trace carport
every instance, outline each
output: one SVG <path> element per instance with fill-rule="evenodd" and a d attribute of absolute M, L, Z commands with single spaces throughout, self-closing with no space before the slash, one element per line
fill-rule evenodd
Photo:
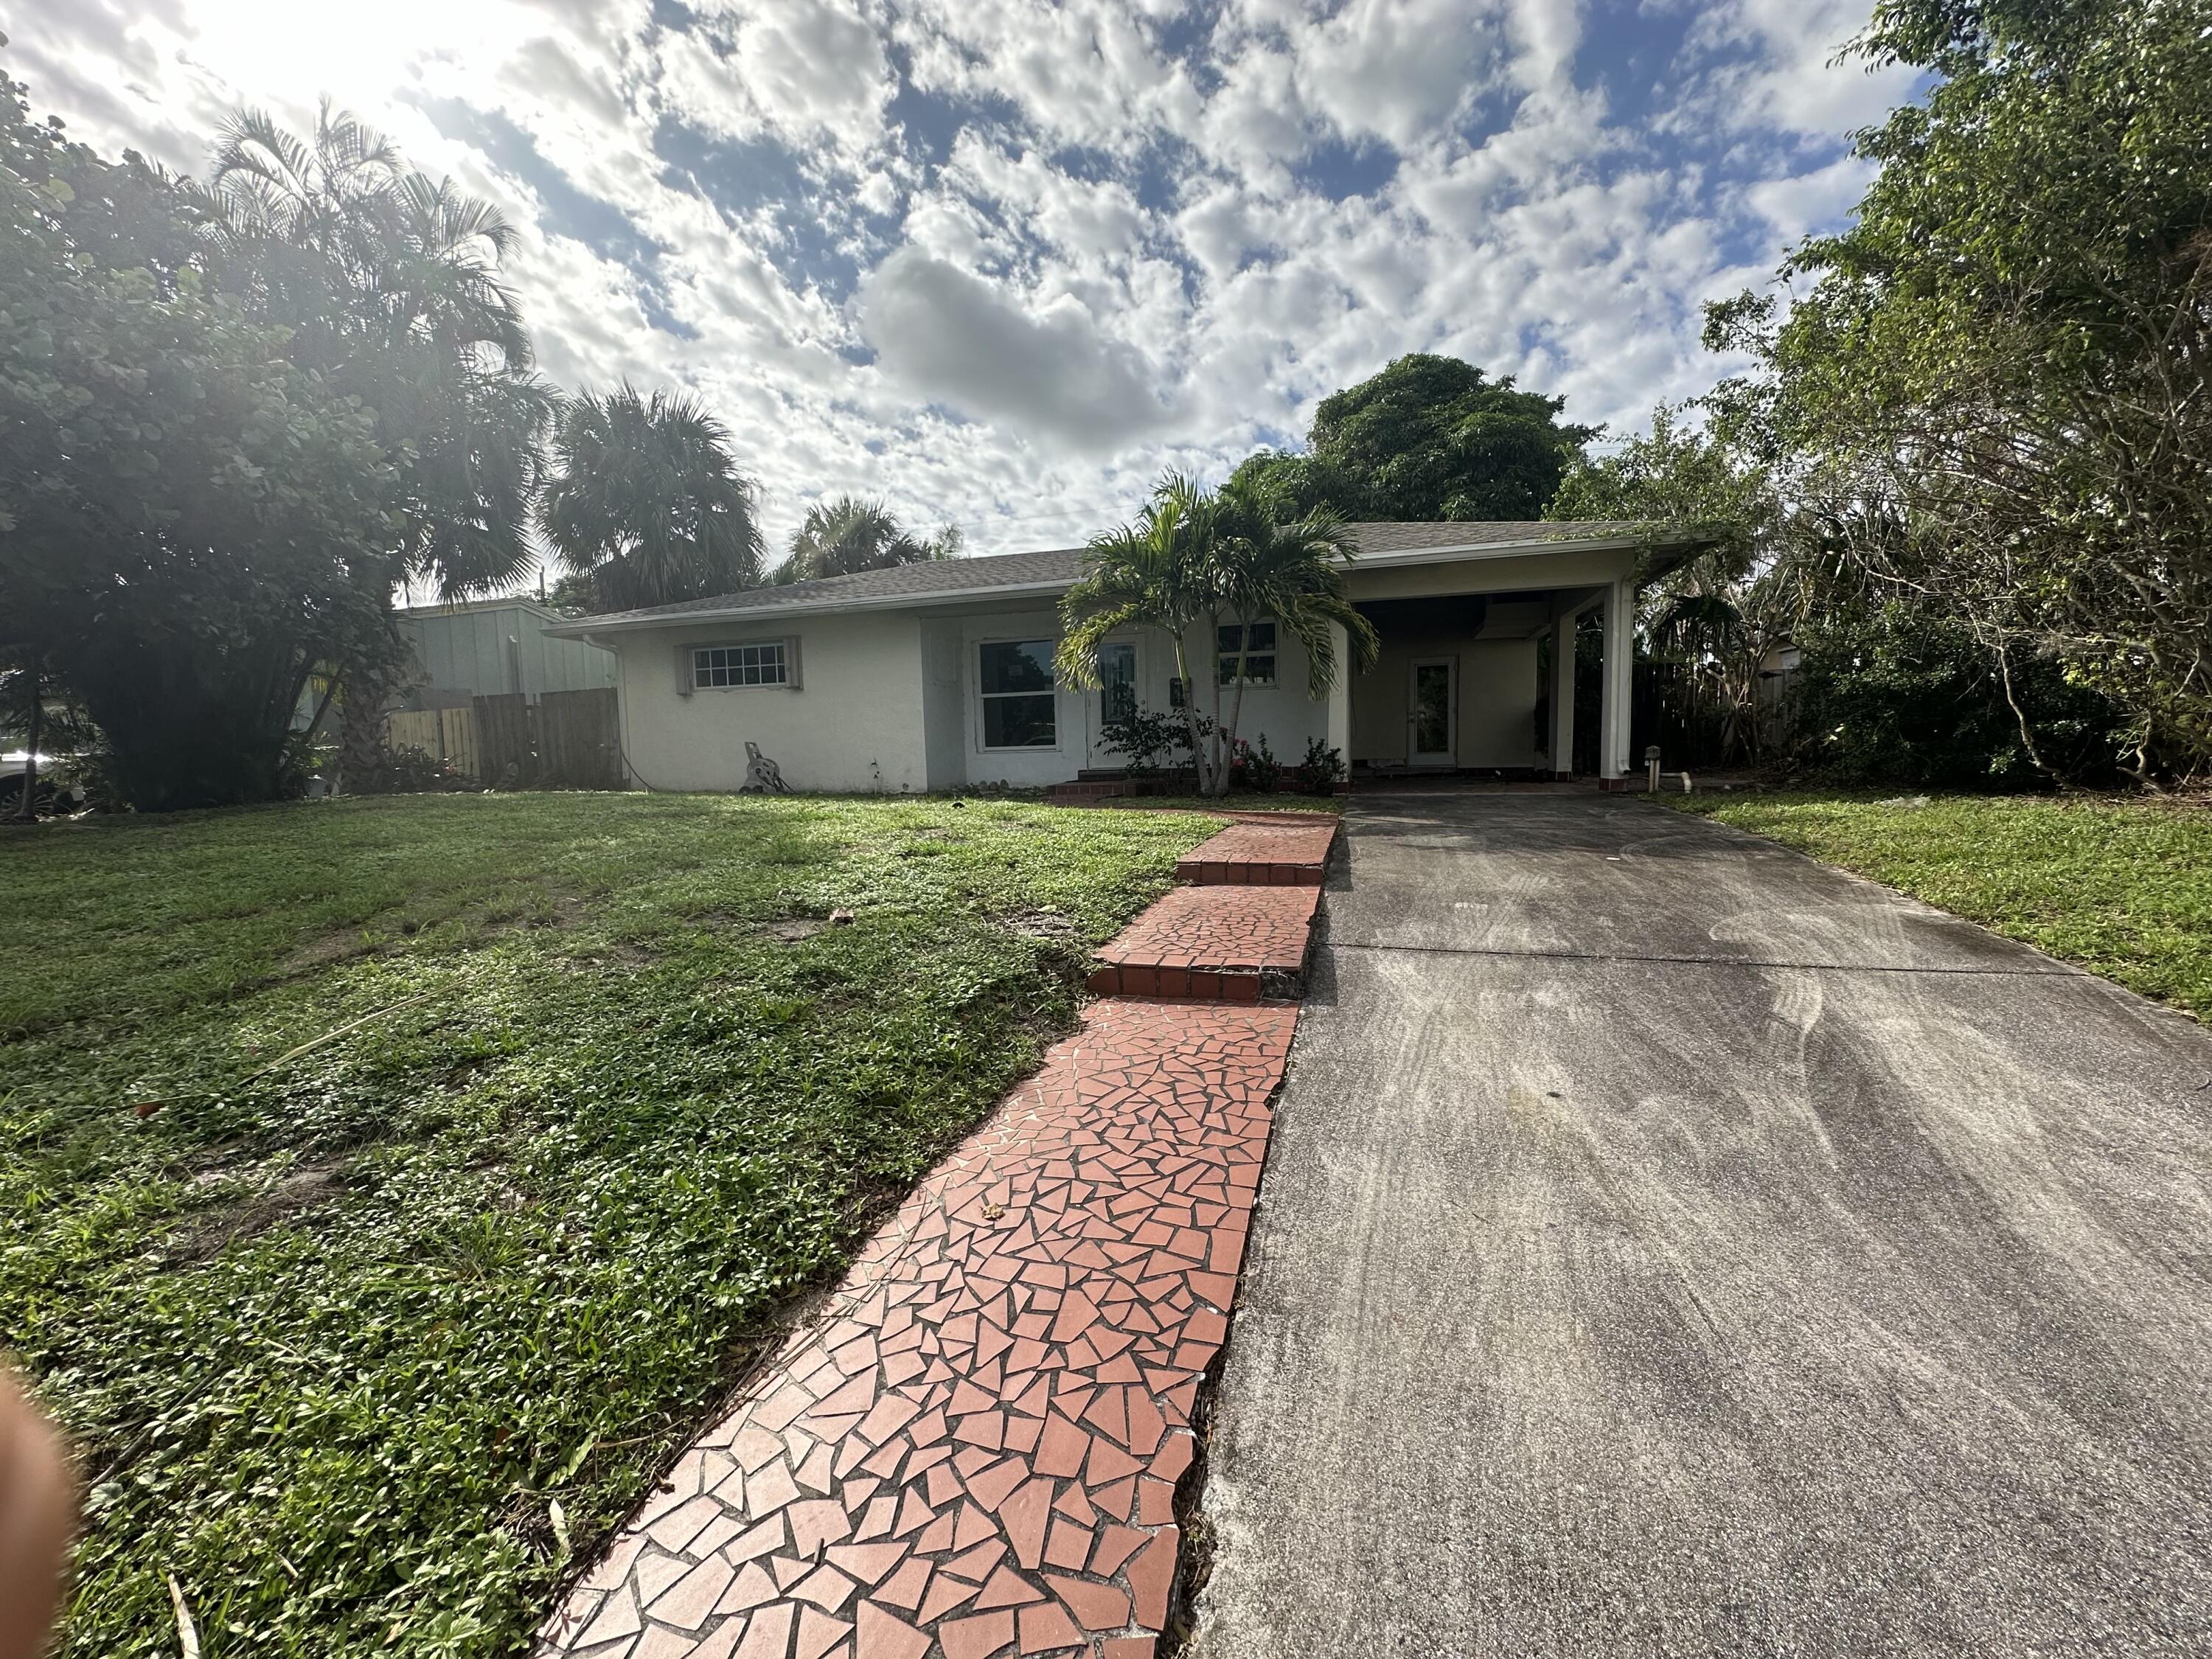
<path fill-rule="evenodd" d="M 1639 586 L 1711 544 L 1710 535 L 1647 525 L 1579 521 L 1558 524 L 1363 524 L 1361 556 L 1348 576 L 1349 594 L 1381 637 L 1382 657 L 1370 673 L 1340 678 L 1330 700 L 1330 740 L 1344 751 L 1356 776 L 1468 774 L 1566 780 L 1573 775 L 1577 630 L 1593 618 L 1602 641 L 1597 779 L 1617 787 L 1632 771 L 1630 714 L 1636 597 Z"/>

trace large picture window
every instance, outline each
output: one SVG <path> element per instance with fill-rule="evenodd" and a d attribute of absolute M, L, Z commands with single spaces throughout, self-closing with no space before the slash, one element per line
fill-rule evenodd
<path fill-rule="evenodd" d="M 693 683 L 695 689 L 720 689 L 757 686 L 782 686 L 789 684 L 789 660 L 786 641 L 773 641 L 744 645 L 695 648 L 691 653 Z"/>
<path fill-rule="evenodd" d="M 1252 623 L 1248 630 L 1236 624 L 1220 626 L 1218 630 L 1218 683 L 1226 687 L 1236 681 L 1240 644 L 1244 651 L 1244 683 L 1249 685 L 1272 686 L 1276 684 L 1276 625 L 1271 622 Z"/>
<path fill-rule="evenodd" d="M 1057 746 L 1055 687 L 1053 669 L 1054 643 L 1049 641 L 988 642 L 980 647 L 980 690 L 982 707 L 983 746 L 987 749 L 1052 748 Z"/>

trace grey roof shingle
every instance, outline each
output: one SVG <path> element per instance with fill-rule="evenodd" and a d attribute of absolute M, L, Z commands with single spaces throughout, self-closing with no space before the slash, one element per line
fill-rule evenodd
<path fill-rule="evenodd" d="M 891 599 L 1004 586 L 1073 583 L 1079 574 L 1083 549 L 1073 549 L 919 562 L 837 577 L 748 589 L 738 592 L 589 617 L 596 624 L 741 609 L 769 609 L 784 605 L 832 603 L 840 599 Z"/>
<path fill-rule="evenodd" d="M 662 619 L 771 611 L 787 606 L 833 606 L 842 601 L 874 602 L 992 590 L 1070 586 L 1079 578 L 1085 549 L 1066 549 L 915 563 L 840 577 L 744 590 L 740 592 L 576 619 L 561 631 Z M 1364 556 L 1450 548 L 1534 546 L 1547 542 L 1629 539 L 1652 532 L 1658 527 L 1634 521 L 1452 522 L 1362 522 L 1352 526 Z"/>
<path fill-rule="evenodd" d="M 1656 526 L 1635 521 L 1364 521 L 1350 526 L 1358 535 L 1361 553 L 1370 556 L 1440 548 L 1516 546 L 1553 541 L 1583 541 L 1637 538 Z"/>

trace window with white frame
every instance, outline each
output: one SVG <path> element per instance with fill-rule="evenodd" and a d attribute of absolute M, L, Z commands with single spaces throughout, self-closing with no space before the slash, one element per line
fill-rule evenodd
<path fill-rule="evenodd" d="M 1249 685 L 1272 686 L 1276 683 L 1276 625 L 1271 622 L 1253 623 L 1248 629 L 1235 623 L 1218 628 L 1218 683 L 1225 687 L 1237 682 L 1240 647 L 1243 653 L 1243 683 Z"/>
<path fill-rule="evenodd" d="M 694 647 L 690 653 L 692 683 L 695 689 L 722 689 L 762 686 L 785 686 L 790 683 L 790 655 L 786 641 L 775 640 L 738 645 Z"/>
<path fill-rule="evenodd" d="M 1054 642 L 1050 641 L 988 641 L 980 645 L 979 687 L 982 719 L 982 747 L 988 750 L 1057 747 L 1056 695 L 1053 668 Z"/>

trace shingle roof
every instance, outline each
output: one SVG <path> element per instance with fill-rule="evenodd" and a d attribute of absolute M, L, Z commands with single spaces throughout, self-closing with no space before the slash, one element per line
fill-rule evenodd
<path fill-rule="evenodd" d="M 994 587 L 1073 584 L 1079 575 L 1083 549 L 1073 549 L 918 562 L 843 576 L 748 589 L 734 593 L 590 617 L 594 625 L 740 609 L 767 609 L 792 605 L 817 605 L 845 599 L 895 599 Z"/>
<path fill-rule="evenodd" d="M 1658 527 L 1638 521 L 1415 521 L 1412 522 L 1367 521 L 1352 525 L 1364 556 L 1443 548 L 1519 546 L 1556 541 L 1583 541 L 1637 538 Z"/>
<path fill-rule="evenodd" d="M 791 606 L 835 609 L 846 602 L 863 605 L 894 604 L 900 599 L 1066 587 L 1079 579 L 1085 550 L 1066 549 L 914 563 L 839 577 L 744 590 L 739 592 L 578 619 L 558 630 L 567 632 L 667 619 L 768 611 Z M 1352 526 L 1364 556 L 1385 556 L 1446 549 L 1535 547 L 1552 542 L 1619 541 L 1662 532 L 1661 526 L 1633 521 L 1453 522 L 1362 522 Z"/>

